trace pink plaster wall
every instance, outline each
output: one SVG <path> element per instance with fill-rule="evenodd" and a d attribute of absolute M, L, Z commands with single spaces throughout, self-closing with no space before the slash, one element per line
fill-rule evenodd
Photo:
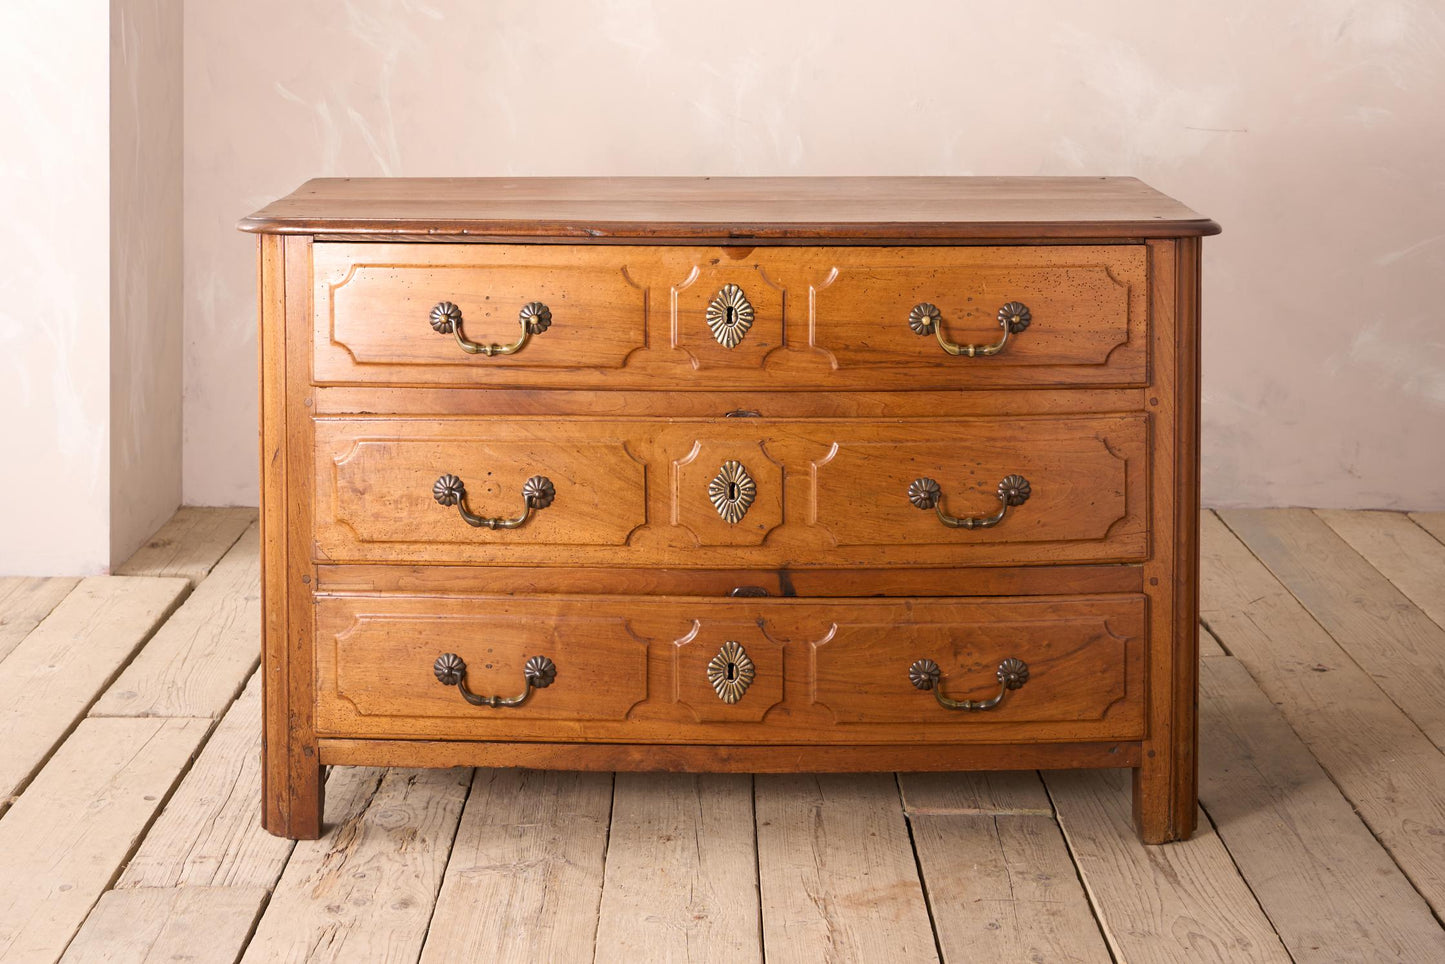
<path fill-rule="evenodd" d="M 1424 0 L 1219 0 L 1209 5 L 1130 0 L 1098 5 L 1045 0 L 861 3 L 734 0 L 722 5 L 620 0 L 592 3 L 437 0 L 255 1 L 185 5 L 185 501 L 196 504 L 255 502 L 254 241 L 233 231 L 236 219 L 312 176 L 514 174 L 1126 174 L 1138 176 L 1223 223 L 1225 234 L 1206 243 L 1204 497 L 1209 504 L 1445 508 L 1445 6 Z"/>

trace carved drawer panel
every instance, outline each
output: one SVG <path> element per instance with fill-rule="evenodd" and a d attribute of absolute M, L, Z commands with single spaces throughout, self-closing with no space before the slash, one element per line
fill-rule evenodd
<path fill-rule="evenodd" d="M 1147 414 L 931 419 L 741 419 L 581 418 L 317 419 L 316 549 L 318 561 L 496 565 L 785 569 L 863 565 L 890 567 L 1140 561 L 1147 552 Z"/>
<path fill-rule="evenodd" d="M 682 597 L 321 596 L 317 603 L 318 732 L 339 735 L 395 735 L 531 740 L 702 742 L 990 742 L 1127 739 L 1143 736 L 1144 598 L 1138 595 L 973 599 L 706 599 Z"/>
<path fill-rule="evenodd" d="M 884 390 L 1091 385 L 1136 386 L 1147 382 L 1147 265 L 1143 245 L 980 247 L 687 247 L 317 243 L 313 249 L 314 378 L 318 384 L 436 385 L 542 388 Z"/>

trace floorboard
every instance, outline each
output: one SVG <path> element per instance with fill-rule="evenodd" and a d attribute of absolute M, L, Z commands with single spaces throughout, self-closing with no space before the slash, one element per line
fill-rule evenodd
<path fill-rule="evenodd" d="M 0 664 L 0 805 L 22 786 L 85 714 L 90 705 L 181 600 L 188 587 L 182 579 L 114 576 L 85 578 Z"/>
<path fill-rule="evenodd" d="M 1219 520 L 1206 513 L 1202 526 L 1201 616 L 1233 656 L 1239 660 L 1354 807 L 1438 916 L 1445 915 L 1445 757 L 1359 666 L 1354 663 L 1302 606 Z"/>
<path fill-rule="evenodd" d="M 261 680 L 256 676 L 214 730 L 201 753 L 115 884 L 119 888 L 148 887 L 213 886 L 273 888 L 294 846 L 291 841 L 271 835 L 260 826 Z"/>
<path fill-rule="evenodd" d="M 33 964 L 58 960 L 99 896 L 105 891 L 206 734 L 210 721 L 193 720 L 85 719 L 0 822 L 0 961 Z"/>
<path fill-rule="evenodd" d="M 66 964 L 145 964 L 149 962 L 187 962 L 191 964 L 235 964 L 268 897 L 266 888 L 184 887 L 113 890 L 104 894 L 61 959 Z"/>
<path fill-rule="evenodd" d="M 1190 840 L 1157 847 L 1141 846 L 1133 834 L 1127 770 L 1049 772 L 1044 776 L 1071 853 L 1116 959 L 1133 963 L 1196 960 L 1240 962 L 1290 962 L 1290 958 L 1250 890 L 1236 870 L 1230 855 L 1204 815 Z"/>
<path fill-rule="evenodd" d="M 304 961 L 389 964 L 416 961 L 426 934 L 469 783 L 469 770 L 386 770 L 338 768 L 330 779 L 326 817 L 330 829 L 320 840 L 298 842 L 242 960 L 246 962 Z"/>
<path fill-rule="evenodd" d="M 763 961 L 751 776 L 744 775 L 632 774 L 619 772 L 616 776 L 596 946 L 596 964 L 633 964 L 638 960 L 695 964 Z"/>
<path fill-rule="evenodd" d="M 0 660 L 10 653 L 81 581 L 73 578 L 3 577 L 0 581 Z"/>
<path fill-rule="evenodd" d="M 17 796 L 0 795 L 0 961 L 99 961 L 629 961 L 1129 961 L 1445 961 L 1445 754 L 1431 740 L 1445 672 L 1445 514 L 1279 510 L 1227 512 L 1254 551 L 1209 511 L 1202 515 L 1201 828 L 1191 842 L 1146 848 L 1133 836 L 1126 771 L 756 776 L 393 770 L 335 767 L 327 775 L 326 837 L 294 845 L 259 828 L 261 682 L 254 677 L 259 619 L 254 510 L 184 510 L 127 564 L 128 571 L 163 574 L 70 580 L 0 579 L 0 770 Z"/>
<path fill-rule="evenodd" d="M 829 962 L 892 961 L 898 964 L 939 960 L 895 778 L 890 774 L 758 775 L 755 780 L 760 890 L 764 911 L 763 931 L 767 960 L 772 964 L 783 962 Z"/>
<path fill-rule="evenodd" d="M 1309 509 L 1233 510 L 1220 514 L 1226 524 L 1355 661 L 1439 747 L 1445 747 L 1445 629 L 1433 622 Z"/>
<path fill-rule="evenodd" d="M 248 527 L 257 521 L 259 510 L 249 507 L 235 507 L 225 508 L 184 506 L 178 509 L 174 516 L 124 563 L 114 571 L 118 575 L 174 576 L 187 579 L 193 586 L 199 584 Z"/>
<path fill-rule="evenodd" d="M 613 791 L 612 774 L 477 769 L 422 955 L 422 963 L 483 961 L 589 961 L 594 953 Z"/>
<path fill-rule="evenodd" d="M 1316 514 L 1371 565 L 1438 625 L 1445 628 L 1445 545 L 1402 513 L 1328 510 L 1316 510 Z"/>
<path fill-rule="evenodd" d="M 261 612 L 260 603 L 258 528 L 254 522 L 95 704 L 90 715 L 196 717 L 219 716 L 230 705 L 259 661 Z"/>
<path fill-rule="evenodd" d="M 1201 799 L 1241 873 L 1296 963 L 1338 961 L 1341 947 L 1370 947 L 1384 960 L 1445 961 L 1445 935 L 1429 909 L 1322 768 L 1237 660 L 1226 658 L 1205 659 L 1201 673 Z"/>

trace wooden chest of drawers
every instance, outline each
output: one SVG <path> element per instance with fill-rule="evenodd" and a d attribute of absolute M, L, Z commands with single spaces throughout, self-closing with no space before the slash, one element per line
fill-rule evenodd
<path fill-rule="evenodd" d="M 1195 820 L 1199 239 L 1218 226 L 1132 179 L 807 178 L 715 179 L 316 180 L 241 223 L 260 237 L 265 827 L 293 838 L 319 835 L 321 767 L 330 764 L 774 771 L 1132 767 L 1138 833 L 1150 843 L 1188 836 Z"/>

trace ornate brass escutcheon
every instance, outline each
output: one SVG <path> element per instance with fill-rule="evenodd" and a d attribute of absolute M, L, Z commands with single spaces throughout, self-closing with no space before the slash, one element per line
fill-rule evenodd
<path fill-rule="evenodd" d="M 724 347 L 730 349 L 736 346 L 752 327 L 754 320 L 754 309 L 741 288 L 735 284 L 730 283 L 723 286 L 709 303 L 706 312 L 706 320 L 715 340 Z"/>
<path fill-rule="evenodd" d="M 738 702 L 755 679 L 755 666 L 740 643 L 728 640 L 707 666 L 707 675 L 719 698 L 726 704 L 734 704 Z"/>
<path fill-rule="evenodd" d="M 456 653 L 444 653 L 435 660 L 433 670 L 438 681 L 447 686 L 456 686 L 463 698 L 470 704 L 495 708 L 517 706 L 525 702 L 534 688 L 540 689 L 550 686 L 556 678 L 556 667 L 553 661 L 545 656 L 534 656 L 526 660 L 523 670 L 524 686 L 522 693 L 515 697 L 483 696 L 471 692 L 466 685 L 465 679 L 467 670 L 465 662 Z"/>
<path fill-rule="evenodd" d="M 433 493 L 434 499 L 443 506 L 457 505 L 462 519 L 474 527 L 485 527 L 493 530 L 518 528 L 526 522 L 534 510 L 540 511 L 551 505 L 555 498 L 555 487 L 549 478 L 540 475 L 529 478 L 523 485 L 522 492 L 524 507 L 520 515 L 512 518 L 488 518 L 473 514 L 467 507 L 465 486 L 460 478 L 452 474 L 444 474 L 434 483 Z"/>
<path fill-rule="evenodd" d="M 430 314 L 430 323 L 434 330 L 441 334 L 454 334 L 458 347 L 470 354 L 480 354 L 488 357 L 513 354 L 524 347 L 531 336 L 540 334 L 548 330 L 552 323 L 552 315 L 547 305 L 539 301 L 529 302 L 519 310 L 521 333 L 518 340 L 508 345 L 484 344 L 471 341 L 464 336 L 462 327 L 463 319 L 461 309 L 454 303 L 443 301 L 434 306 Z"/>
<path fill-rule="evenodd" d="M 1003 333 L 999 341 L 987 345 L 957 344 L 947 339 L 941 328 L 942 314 L 935 304 L 925 302 L 915 305 L 909 314 L 908 323 L 915 333 L 921 335 L 934 334 L 943 350 L 952 356 L 985 357 L 999 354 L 1008 343 L 1011 334 L 1018 334 L 1027 329 L 1031 323 L 1031 312 L 1025 304 L 1016 301 L 1005 304 L 998 310 L 997 319 Z"/>
<path fill-rule="evenodd" d="M 926 477 L 915 479 L 908 487 L 908 499 L 916 507 L 923 510 L 935 509 L 939 520 L 949 528 L 978 529 L 996 527 L 1004 518 L 1009 508 L 1019 506 L 1026 502 L 1031 494 L 1031 485 L 1022 475 L 1011 474 L 999 482 L 997 493 L 1001 506 L 994 515 L 983 517 L 953 517 L 944 511 L 941 504 L 941 488 L 934 479 Z"/>
<path fill-rule="evenodd" d="M 743 465 L 734 459 L 724 462 L 719 471 L 709 484 L 709 497 L 720 517 L 730 524 L 735 524 L 742 519 L 756 498 L 756 484 Z"/>
<path fill-rule="evenodd" d="M 993 709 L 1002 702 L 1007 692 L 1019 689 L 1028 682 L 1029 672 L 1027 664 L 1021 660 L 1011 657 L 1005 659 L 999 664 L 995 674 L 1000 686 L 998 694 L 986 700 L 955 700 L 943 695 L 941 687 L 941 671 L 938 663 L 926 658 L 920 659 L 911 664 L 908 671 L 910 682 L 916 689 L 933 692 L 938 703 L 946 709 L 968 711 L 981 711 Z"/>

